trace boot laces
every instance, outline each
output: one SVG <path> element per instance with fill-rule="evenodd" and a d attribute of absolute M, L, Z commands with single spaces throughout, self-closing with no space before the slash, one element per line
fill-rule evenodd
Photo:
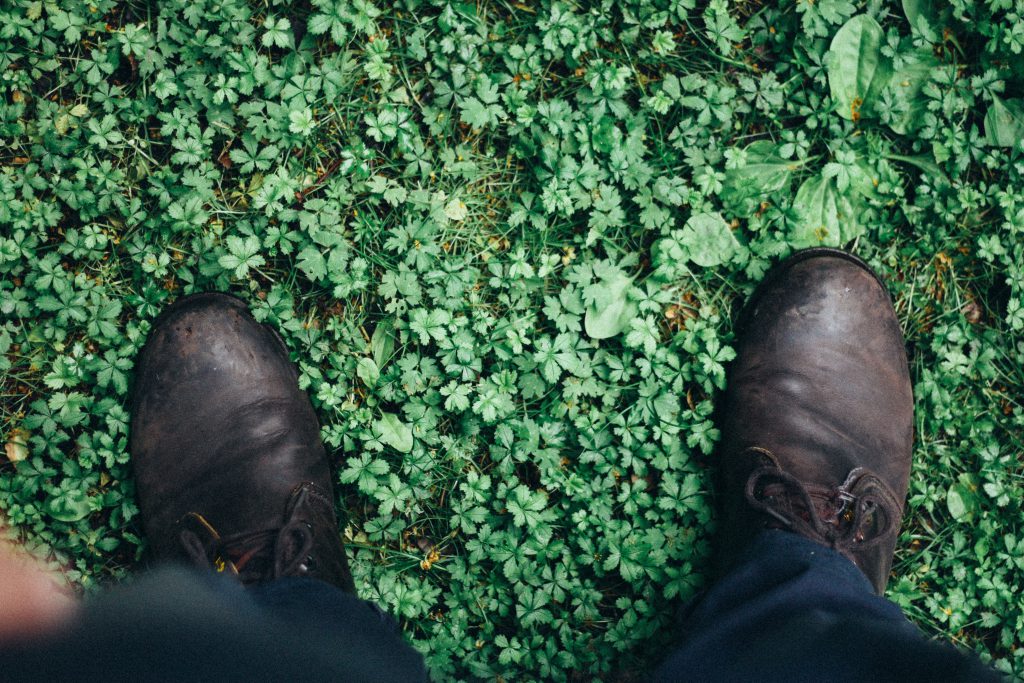
<path fill-rule="evenodd" d="M 299 518 L 300 504 L 292 506 L 282 526 L 253 532 L 246 532 L 224 537 L 199 513 L 189 512 L 180 522 L 179 539 L 187 555 L 197 566 L 236 576 L 244 584 L 271 580 L 287 576 L 302 576 L 315 569 L 315 559 L 313 555 L 314 538 L 311 525 Z"/>
<path fill-rule="evenodd" d="M 853 469 L 840 486 L 826 487 L 806 484 L 782 468 L 772 454 L 762 449 L 749 449 L 762 455 L 767 463 L 751 471 L 745 487 L 745 497 L 752 508 L 770 517 L 769 526 L 788 530 L 812 539 L 848 556 L 882 542 L 893 532 L 900 517 L 900 506 L 886 484 L 863 466 Z"/>

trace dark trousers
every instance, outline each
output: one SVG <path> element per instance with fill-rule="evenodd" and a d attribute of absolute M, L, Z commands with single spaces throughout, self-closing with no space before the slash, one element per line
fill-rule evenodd
<path fill-rule="evenodd" d="M 854 564 L 836 552 L 797 535 L 782 531 L 766 531 L 757 537 L 734 568 L 683 613 L 681 643 L 654 672 L 656 681 L 998 681 L 1000 677 L 973 657 L 950 646 L 929 640 L 908 621 L 896 605 L 874 594 L 870 582 Z"/>
<path fill-rule="evenodd" d="M 89 603 L 70 630 L 39 644 L 0 647 L 0 680 L 327 680 L 350 681 L 425 681 L 422 658 L 402 640 L 394 621 L 376 607 L 324 583 L 308 579 L 286 579 L 247 589 L 218 576 L 176 568 L 160 570 L 129 586 L 111 590 Z M 866 578 L 849 561 L 832 551 L 788 532 L 772 531 L 760 535 L 734 570 L 718 582 L 687 611 L 680 646 L 672 652 L 655 673 L 656 681 L 908 681 L 999 680 L 995 673 L 970 656 L 925 638 L 892 603 L 874 595 Z"/>
<path fill-rule="evenodd" d="M 157 570 L 129 586 L 115 588 L 88 602 L 69 630 L 42 642 L 0 647 L 0 680 L 5 681 L 334 681 L 425 681 L 427 677 L 421 656 L 403 640 L 393 619 L 375 606 L 326 583 L 312 579 L 290 578 L 246 588 L 222 576 L 176 567 Z"/>

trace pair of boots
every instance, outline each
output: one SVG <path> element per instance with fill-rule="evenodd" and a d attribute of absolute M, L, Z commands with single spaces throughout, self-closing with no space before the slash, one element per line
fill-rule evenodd
<path fill-rule="evenodd" d="M 862 260 L 837 250 L 815 249 L 797 253 L 771 271 L 747 305 L 739 323 L 740 340 L 724 400 L 721 448 L 723 518 L 718 555 L 722 569 L 764 528 L 783 528 L 839 551 L 864 572 L 880 595 L 884 591 L 893 557 L 911 463 L 913 400 L 902 334 L 885 287 Z M 158 317 L 137 367 L 131 439 L 139 502 L 147 536 L 156 558 L 185 561 L 237 576 L 243 583 L 263 582 L 286 576 L 310 576 L 355 592 L 338 528 L 329 467 L 310 400 L 297 386 L 297 372 L 279 335 L 255 321 L 239 299 L 211 292 L 182 298 Z"/>

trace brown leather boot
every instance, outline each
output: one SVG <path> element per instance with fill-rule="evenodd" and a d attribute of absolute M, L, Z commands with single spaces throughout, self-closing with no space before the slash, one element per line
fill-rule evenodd
<path fill-rule="evenodd" d="M 335 517 L 330 474 L 316 417 L 306 394 L 297 387 L 297 372 L 279 335 L 253 319 L 243 302 L 226 294 L 210 293 L 183 297 L 160 315 L 138 360 L 132 410 L 131 445 L 140 510 L 152 551 L 157 560 L 183 560 L 237 575 L 245 584 L 288 576 L 310 576 L 355 592 Z"/>
<path fill-rule="evenodd" d="M 886 288 L 862 260 L 839 250 L 819 248 L 798 252 L 772 270 L 749 301 L 738 323 L 739 342 L 723 405 L 721 425 L 723 515 L 719 559 L 726 569 L 755 533 L 766 528 L 786 529 L 839 551 L 862 570 L 880 595 L 885 590 L 897 539 L 911 464 L 913 400 L 903 337 Z"/>

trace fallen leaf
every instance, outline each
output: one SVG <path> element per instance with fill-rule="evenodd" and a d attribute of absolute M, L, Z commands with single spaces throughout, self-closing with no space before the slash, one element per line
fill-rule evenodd
<path fill-rule="evenodd" d="M 27 444 L 29 436 L 27 431 L 20 429 L 14 429 L 9 434 L 7 443 L 5 445 L 6 456 L 10 462 L 16 464 L 26 459 L 30 453 Z"/>

